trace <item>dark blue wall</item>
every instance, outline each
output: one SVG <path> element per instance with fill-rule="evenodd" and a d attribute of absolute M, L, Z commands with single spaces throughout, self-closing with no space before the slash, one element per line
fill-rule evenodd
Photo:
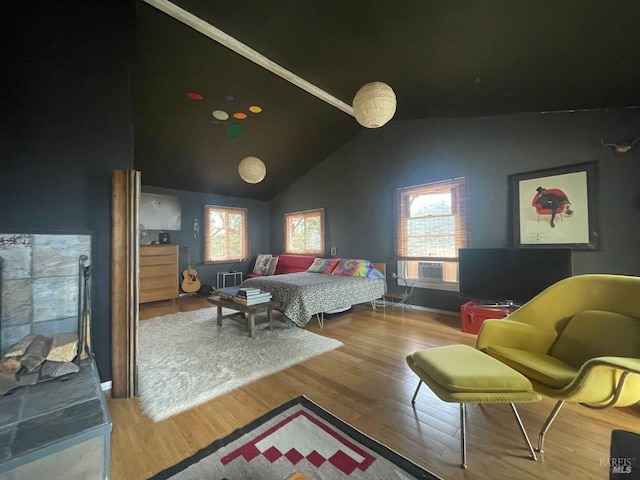
<path fill-rule="evenodd" d="M 228 206 L 246 208 L 248 216 L 247 226 L 248 230 L 250 260 L 235 265 L 235 271 L 242 271 L 245 276 L 248 270 L 252 270 L 256 255 L 262 253 L 270 253 L 269 246 L 269 203 L 264 201 L 243 199 L 212 194 L 204 194 L 142 185 L 142 192 L 170 195 L 180 198 L 181 214 L 181 231 L 169 231 L 171 243 L 180 245 L 179 252 L 179 271 L 183 272 L 188 266 L 187 258 L 183 247 L 189 247 L 192 266 L 197 272 L 199 282 L 216 287 L 216 272 L 228 271 L 233 264 L 203 264 L 204 243 L 202 237 L 204 233 L 203 210 L 204 205 Z M 200 231 L 198 242 L 194 242 L 193 231 L 193 222 L 197 217 Z M 150 240 L 157 240 L 158 232 L 154 231 L 149 234 Z M 141 178 L 144 182 L 144 171 Z"/>
<path fill-rule="evenodd" d="M 470 184 L 470 247 L 502 247 L 511 245 L 508 175 L 596 160 L 599 165 L 599 185 L 600 251 L 575 251 L 574 268 L 575 274 L 595 272 L 640 275 L 640 244 L 637 239 L 640 228 L 640 147 L 624 155 L 616 155 L 601 145 L 601 138 L 613 143 L 628 142 L 640 134 L 640 109 L 540 114 L 519 114 L 498 117 L 394 121 L 377 130 L 365 130 L 273 201 L 271 205 L 271 247 L 275 252 L 283 249 L 283 216 L 286 212 L 325 207 L 327 253 L 332 245 L 337 247 L 337 257 L 362 258 L 387 262 L 387 272 L 397 271 L 394 256 L 394 191 L 398 188 L 462 176 L 468 177 Z M 457 311 L 462 301 L 455 292 L 415 289 L 413 303 L 432 308 Z"/>
<path fill-rule="evenodd" d="M 2 142 L 0 181 L 0 231 L 4 233 L 19 232 L 84 232 L 93 234 L 93 343 L 100 375 L 103 381 L 111 379 L 110 337 L 111 173 L 114 169 L 133 169 L 133 129 L 130 119 L 129 72 L 133 41 L 135 11 L 133 2 L 106 2 L 94 0 L 71 2 L 9 2 L 3 5 L 3 79 L 8 82 L 3 89 Z"/>
<path fill-rule="evenodd" d="M 145 188 L 148 192 L 175 194 L 182 199 L 183 231 L 171 238 L 182 246 L 192 241 L 190 227 L 193 218 L 202 218 L 202 203 L 248 206 L 250 214 L 251 254 L 283 252 L 283 213 L 325 207 L 326 247 L 337 246 L 339 257 L 358 257 L 387 262 L 389 272 L 394 270 L 393 192 L 396 188 L 459 176 L 470 178 L 471 206 L 471 246 L 507 246 L 510 242 L 507 176 L 511 174 L 594 160 L 599 160 L 599 202 L 601 250 L 575 253 L 575 273 L 602 272 L 640 275 L 640 212 L 638 205 L 640 170 L 640 147 L 620 157 L 600 145 L 601 137 L 610 142 L 630 141 L 640 133 L 640 109 L 548 114 L 524 114 L 487 118 L 393 121 L 379 130 L 366 130 L 269 204 L 213 195 Z M 110 244 L 111 172 L 115 169 L 133 169 L 133 127 L 130 113 L 129 74 L 133 49 L 134 3 L 88 0 L 65 3 L 25 1 L 3 4 L 5 43 L 2 50 L 5 85 L 0 148 L 0 232 L 90 232 L 94 237 L 93 341 L 102 381 L 111 379 L 110 336 Z M 462 301 L 451 293 L 420 289 L 415 295 L 416 304 L 455 311 Z M 215 272 L 227 266 L 201 266 L 201 247 L 192 250 L 201 281 L 215 284 Z M 187 265 L 181 255 L 181 270 Z"/>

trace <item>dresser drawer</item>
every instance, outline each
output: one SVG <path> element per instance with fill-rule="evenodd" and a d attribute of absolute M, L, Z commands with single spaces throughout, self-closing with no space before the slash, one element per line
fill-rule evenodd
<path fill-rule="evenodd" d="M 140 245 L 140 254 L 141 258 L 144 257 L 149 256 L 166 255 L 173 256 L 177 255 L 177 245 Z"/>
<path fill-rule="evenodd" d="M 178 283 L 178 279 L 174 275 L 168 276 L 157 276 L 141 278 L 140 285 L 140 289 L 141 291 L 149 289 L 160 288 L 177 288 Z"/>
<path fill-rule="evenodd" d="M 140 268 L 140 279 L 160 276 L 175 276 L 177 273 L 177 268 L 175 264 L 163 264 L 159 265 L 147 265 L 143 268 Z"/>
<path fill-rule="evenodd" d="M 174 296 L 175 288 L 162 288 L 160 289 L 152 289 L 140 292 L 139 297 L 139 303 L 145 303 L 170 299 L 176 298 Z"/>
<path fill-rule="evenodd" d="M 140 266 L 163 265 L 176 265 L 177 269 L 176 255 L 164 255 L 156 255 L 140 256 Z"/>
<path fill-rule="evenodd" d="M 139 303 L 143 303 L 178 298 L 179 292 L 178 251 L 178 245 L 140 245 L 140 254 L 139 277 L 140 281 L 139 294 Z"/>

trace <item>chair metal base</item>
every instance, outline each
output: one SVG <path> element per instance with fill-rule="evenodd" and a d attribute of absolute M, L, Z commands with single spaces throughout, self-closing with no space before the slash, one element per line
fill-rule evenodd
<path fill-rule="evenodd" d="M 564 404 L 563 400 L 557 402 L 543 426 L 539 434 L 538 444 L 537 451 L 540 453 L 544 453 L 543 447 L 544 441 L 545 436 L 551 425 L 557 416 L 561 408 Z"/>
<path fill-rule="evenodd" d="M 632 372 L 628 371 L 624 371 L 620 377 L 614 393 L 611 398 L 606 404 L 598 405 L 592 405 L 584 403 L 579 403 L 583 406 L 594 409 L 604 409 L 609 408 L 615 405 L 619 399 L 628 376 Z M 544 424 L 539 435 L 537 451 L 540 453 L 544 453 L 543 447 L 545 435 L 558 414 L 565 402 L 564 400 L 560 400 L 556 404 Z"/>
<path fill-rule="evenodd" d="M 408 303 L 411 297 L 409 294 L 385 294 L 382 296 L 383 302 L 383 307 L 386 309 L 387 306 L 394 307 L 399 307 L 403 309 L 407 308 L 411 309 L 411 305 L 412 304 Z"/>
<path fill-rule="evenodd" d="M 460 468 L 467 469 L 466 427 L 466 403 L 460 403 L 460 421 L 461 443 L 461 461 Z M 530 453 L 529 458 L 536 461 L 537 457 L 531 443 L 525 428 L 514 403 L 509 403 L 516 418 L 518 425 L 526 443 Z M 423 382 L 420 380 L 410 403 L 415 406 L 415 401 L 420 388 Z"/>

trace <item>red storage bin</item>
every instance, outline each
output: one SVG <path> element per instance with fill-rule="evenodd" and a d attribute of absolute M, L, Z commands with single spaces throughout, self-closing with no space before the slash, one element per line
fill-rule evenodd
<path fill-rule="evenodd" d="M 471 301 L 461 305 L 461 331 L 469 333 L 478 334 L 483 321 L 489 319 L 496 319 L 503 318 L 515 311 L 516 307 L 501 307 L 484 305 L 477 302 Z"/>

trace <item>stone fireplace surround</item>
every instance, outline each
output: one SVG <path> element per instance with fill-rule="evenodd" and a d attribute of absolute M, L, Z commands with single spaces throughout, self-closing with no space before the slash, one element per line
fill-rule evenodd
<path fill-rule="evenodd" d="M 34 333 L 51 336 L 57 333 L 76 332 L 78 323 L 79 263 L 79 256 L 86 255 L 91 259 L 91 236 L 71 234 L 0 234 L 1 289 L 0 318 L 0 354 L 4 354 L 8 347 L 29 333 Z"/>
<path fill-rule="evenodd" d="M 0 397 L 0 480 L 32 480 L 36 478 L 64 478 L 68 480 L 109 479 L 109 461 L 111 422 L 94 360 L 90 358 L 80 362 L 80 371 L 67 377 L 17 389 L 6 396 Z M 81 254 L 91 258 L 91 236 L 71 234 L 0 234 L 0 288 L 1 292 L 0 315 L 0 354 L 4 354 L 11 345 L 27 334 L 34 333 L 50 336 L 60 333 L 77 332 L 79 309 L 79 261 Z"/>

